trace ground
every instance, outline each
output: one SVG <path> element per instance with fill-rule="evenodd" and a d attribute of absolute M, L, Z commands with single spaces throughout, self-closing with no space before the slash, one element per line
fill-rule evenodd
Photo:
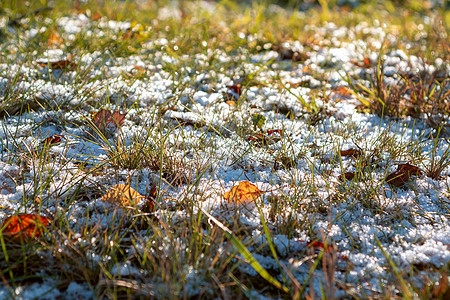
<path fill-rule="evenodd" d="M 1 123 L 0 262 L 1 270 L 0 298 L 163 298 L 429 298 L 444 299 L 449 296 L 448 280 L 450 261 L 450 98 L 448 26 L 450 15 L 442 1 L 354 1 L 285 3 L 216 1 L 158 1 L 26 3 L 11 1 L 0 7 L 0 105 Z"/>

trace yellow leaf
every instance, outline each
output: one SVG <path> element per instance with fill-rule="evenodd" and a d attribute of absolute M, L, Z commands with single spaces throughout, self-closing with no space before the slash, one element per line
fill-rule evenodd
<path fill-rule="evenodd" d="M 119 204 L 123 206 L 132 206 L 137 204 L 141 198 L 145 197 L 141 195 L 135 190 L 128 185 L 119 184 L 112 187 L 107 193 L 102 196 L 101 200 L 112 203 Z"/>
<path fill-rule="evenodd" d="M 239 204 L 253 201 L 257 198 L 262 194 L 262 191 L 258 189 L 255 185 L 248 181 L 243 181 L 238 184 L 238 186 L 234 186 L 230 191 L 225 193 L 223 196 L 226 200 L 231 203 L 234 202 Z"/>

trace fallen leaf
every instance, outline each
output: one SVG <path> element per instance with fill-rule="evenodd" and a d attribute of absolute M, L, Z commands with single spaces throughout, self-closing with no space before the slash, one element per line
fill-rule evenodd
<path fill-rule="evenodd" d="M 432 292 L 433 297 L 437 298 L 441 296 L 443 296 L 445 296 L 442 299 L 450 299 L 447 297 L 450 295 L 450 291 L 448 281 L 448 275 L 444 272 L 443 272 L 439 281 L 439 285 L 435 286 Z M 446 296 L 443 295 L 448 295 Z"/>
<path fill-rule="evenodd" d="M 64 43 L 64 41 L 58 33 L 54 31 L 52 31 L 49 36 L 47 43 L 50 48 L 56 48 L 60 46 L 60 45 Z"/>
<path fill-rule="evenodd" d="M 398 187 L 401 187 L 409 181 L 411 176 L 413 175 L 418 176 L 422 175 L 422 171 L 417 167 L 413 165 L 406 163 L 408 164 L 401 164 L 397 166 L 397 170 L 386 177 L 386 182 L 391 185 Z"/>
<path fill-rule="evenodd" d="M 367 57 L 365 57 L 362 62 L 358 61 L 351 61 L 352 64 L 361 68 L 371 68 L 372 66 L 372 64 L 369 58 Z"/>
<path fill-rule="evenodd" d="M 94 21 L 98 21 L 102 16 L 97 12 L 95 12 L 95 13 L 91 15 L 91 20 Z"/>
<path fill-rule="evenodd" d="M 60 61 L 46 62 L 41 63 L 39 64 L 43 67 L 47 67 L 46 66 L 50 69 L 55 70 L 75 70 L 77 67 L 78 66 L 74 63 L 68 60 L 58 60 Z"/>
<path fill-rule="evenodd" d="M 109 110 L 102 109 L 96 113 L 93 118 L 93 121 L 96 126 L 102 131 L 104 131 L 108 128 L 118 128 L 122 126 L 123 125 L 126 114 L 126 113 L 123 114 L 118 111 L 114 111 L 112 112 Z"/>
<path fill-rule="evenodd" d="M 158 114 L 162 116 L 168 111 L 178 111 L 178 108 L 174 106 L 170 106 L 166 107 L 160 108 Z"/>
<path fill-rule="evenodd" d="M 339 180 L 341 181 L 344 177 L 347 180 L 352 181 L 355 175 L 355 173 L 353 172 L 348 172 L 344 173 L 345 174 L 339 176 L 338 179 Z"/>
<path fill-rule="evenodd" d="M 255 142 L 260 144 L 261 145 L 267 145 L 275 143 L 281 140 L 281 138 L 283 135 L 283 130 L 279 129 L 271 129 L 273 130 L 268 130 L 263 133 L 256 134 L 249 137 L 248 138 L 249 141 Z"/>
<path fill-rule="evenodd" d="M 172 116 L 169 118 L 175 121 L 180 125 L 185 126 L 192 126 L 195 128 L 200 128 L 206 125 L 206 123 L 200 120 L 195 120 L 186 118 L 186 119 L 181 118 L 177 117 L 172 117 Z"/>
<path fill-rule="evenodd" d="M 310 57 L 307 54 L 299 51 L 295 51 L 291 49 L 284 48 L 282 47 L 279 52 L 279 56 L 281 60 L 290 60 L 293 62 L 299 62 L 307 60 Z"/>
<path fill-rule="evenodd" d="M 145 202 L 144 206 L 142 210 L 143 212 L 150 213 L 155 211 L 155 202 L 157 195 L 157 189 L 155 184 L 152 184 L 151 188 L 150 189 L 149 194 L 146 198 L 145 196 Z"/>
<path fill-rule="evenodd" d="M 104 194 L 100 200 L 103 201 L 124 206 L 134 206 L 138 203 L 140 199 L 145 197 L 141 195 L 135 190 L 128 185 L 121 184 L 117 184 L 110 189 L 106 194 Z"/>
<path fill-rule="evenodd" d="M 242 92 L 241 84 L 234 84 L 236 85 L 227 86 L 227 88 L 231 90 L 231 91 L 235 93 L 239 96 L 243 93 Z"/>
<path fill-rule="evenodd" d="M 129 72 L 125 72 L 123 73 L 124 77 L 129 78 L 137 78 L 142 77 L 145 73 L 147 71 L 143 68 L 139 66 L 135 65 Z"/>
<path fill-rule="evenodd" d="M 353 96 L 351 91 L 348 87 L 344 86 L 339 86 L 335 88 L 334 87 L 333 92 L 337 95 L 341 97 L 346 98 Z"/>
<path fill-rule="evenodd" d="M 310 74 L 312 71 L 310 66 L 308 65 L 306 65 L 302 68 L 302 72 L 306 74 Z"/>
<path fill-rule="evenodd" d="M 11 216 L 5 219 L 0 227 L 2 232 L 3 236 L 13 239 L 17 239 L 26 240 L 39 237 L 42 235 L 43 229 L 42 227 L 48 226 L 51 220 L 49 218 L 35 214 L 18 214 L 20 215 Z"/>
<path fill-rule="evenodd" d="M 312 248 L 315 251 L 319 252 L 323 249 L 327 252 L 332 252 L 334 250 L 334 246 L 332 244 L 328 244 L 326 249 L 324 249 L 324 243 L 316 241 L 311 241 L 313 242 L 308 243 L 308 248 Z"/>
<path fill-rule="evenodd" d="M 45 139 L 40 143 L 43 144 L 55 144 L 60 142 L 62 141 L 60 140 L 65 138 L 64 135 L 53 135 Z"/>
<path fill-rule="evenodd" d="M 340 151 L 340 155 L 343 157 L 351 157 L 349 156 L 356 158 L 360 156 L 361 155 L 361 151 L 357 149 L 352 149 L 354 148 L 347 150 L 342 150 Z"/>
<path fill-rule="evenodd" d="M 228 202 L 233 203 L 233 202 L 239 204 L 252 202 L 262 194 L 262 191 L 258 189 L 255 185 L 248 181 L 241 181 L 237 186 L 233 186 L 231 190 L 230 191 L 225 193 L 223 196 Z"/>

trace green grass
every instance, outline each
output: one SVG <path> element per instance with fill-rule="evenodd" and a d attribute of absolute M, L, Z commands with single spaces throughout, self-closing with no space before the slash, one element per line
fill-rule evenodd
<path fill-rule="evenodd" d="M 331 209 L 346 205 L 346 213 L 358 215 L 361 206 L 387 226 L 419 215 L 430 218 L 420 207 L 393 207 L 390 202 L 398 190 L 392 188 L 392 196 L 387 196 L 385 177 L 398 161 L 408 161 L 426 170 L 426 176 L 437 180 L 450 164 L 449 149 L 439 155 L 435 152 L 449 130 L 444 123 L 449 114 L 449 79 L 438 77 L 400 77 L 392 87 L 383 81 L 383 54 L 397 48 L 432 65 L 438 56 L 448 62 L 449 12 L 439 8 L 431 10 L 415 1 L 396 7 L 390 2 L 384 6 L 376 1 L 367 1 L 353 10 L 335 5 L 334 1 L 323 1 L 306 12 L 272 9 L 265 3 L 240 4 L 233 1 L 219 1 L 214 12 L 184 0 L 176 11 L 180 18 L 160 18 L 157 13 L 165 1 L 109 1 L 81 2 L 77 7 L 65 1 L 3 1 L 0 7 L 0 15 L 6 22 L 16 20 L 12 30 L 0 28 L 1 64 L 34 70 L 30 72 L 2 67 L 0 75 L 8 80 L 1 85 L 0 117 L 13 127 L 3 127 L 6 136 L 1 139 L 2 161 L 18 167 L 7 173 L 14 189 L 28 187 L 15 207 L 0 207 L 7 216 L 19 210 L 52 216 L 45 236 L 29 243 L 16 244 L 1 237 L 0 278 L 13 298 L 16 287 L 43 281 L 47 277 L 57 279 L 57 289 L 64 291 L 71 282 L 86 283 L 96 298 L 253 298 L 252 290 L 269 297 L 301 299 L 313 295 L 312 285 L 321 291 L 324 298 L 333 298 L 337 289 L 346 291 L 350 297 L 361 297 L 353 291 L 361 286 L 349 286 L 333 277 L 339 267 L 346 275 L 352 271 L 352 265 L 341 266 L 335 250 L 323 250 L 334 243 L 322 232 L 321 236 L 314 227 L 317 220 L 329 221 L 329 226 L 345 222 L 343 212 L 332 216 Z M 409 139 L 404 128 L 381 128 L 370 145 L 362 144 L 367 133 L 358 131 L 357 123 L 333 127 L 320 145 L 306 141 L 298 147 L 294 122 L 304 121 L 312 141 L 318 129 L 332 113 L 329 103 L 331 92 L 324 86 L 312 88 L 308 100 L 295 93 L 294 84 L 285 83 L 281 69 L 273 69 L 272 77 L 262 79 L 261 72 L 269 70 L 274 62 L 250 64 L 248 56 L 270 50 L 281 52 L 285 42 L 300 41 L 306 52 L 328 43 L 334 37 L 320 29 L 329 22 L 352 29 L 362 22 L 373 24 L 385 23 L 386 38 L 380 51 L 373 42 L 366 51 L 378 52 L 379 58 L 365 75 L 342 74 L 359 100 L 360 111 L 398 120 L 408 117 L 422 118 L 435 133 Z M 266 182 L 279 187 L 256 200 L 261 226 L 256 228 L 243 224 L 239 217 L 250 210 L 240 207 L 228 210 L 225 217 L 202 208 L 211 196 L 208 183 L 219 197 L 223 189 L 213 179 L 216 170 L 224 165 L 249 174 L 270 169 Z M 444 297 L 449 294 L 445 283 L 435 284 L 448 273 L 448 265 L 439 269 L 431 264 L 411 267 L 410 274 L 398 268 L 382 244 L 391 242 L 391 236 L 373 236 L 386 260 L 386 290 L 374 298 Z M 244 92 L 234 100 L 234 108 L 223 127 L 209 122 L 197 112 L 191 95 L 202 86 L 193 78 L 184 82 L 185 75 L 208 74 L 209 91 L 214 93 L 223 73 L 239 81 Z M 155 211 L 146 212 L 140 207 L 117 207 L 96 202 L 109 188 L 120 182 L 126 182 L 137 189 L 140 184 L 146 184 L 144 197 L 155 202 Z M 151 102 L 143 108 L 138 99 L 128 97 L 126 88 L 108 86 L 117 77 L 128 87 L 159 75 L 165 71 L 167 88 L 173 94 L 162 103 Z M 275 107 L 271 110 L 251 107 L 247 95 L 250 88 L 270 86 L 296 98 L 302 112 Z M 87 148 L 101 146 L 107 155 L 96 157 L 88 151 L 82 157 L 71 154 L 71 144 L 63 141 L 60 147 L 42 144 L 46 127 L 81 129 L 77 136 Z M 91 119 L 94 112 L 112 107 L 128 113 L 127 120 L 144 129 L 134 135 L 126 131 L 109 132 L 98 128 Z M 325 247 L 316 251 L 310 248 L 300 253 L 284 252 L 274 245 L 276 235 L 286 235 L 289 239 L 307 236 L 312 241 L 324 242 Z M 81 11 L 94 22 L 82 31 L 71 35 L 59 32 L 58 20 Z M 35 59 L 54 47 L 61 49 L 74 64 L 61 71 L 48 65 L 39 66 Z M 249 138 L 266 132 L 262 129 L 275 119 L 285 126 L 280 148 L 270 147 L 270 137 L 259 143 L 249 143 Z M 37 92 L 46 82 L 61 89 L 67 86 L 77 99 L 52 97 Z M 131 22 L 131 31 L 103 28 L 101 35 L 90 36 L 85 32 L 98 30 L 98 24 L 110 20 Z M 339 155 L 343 141 L 350 140 L 362 149 L 362 156 L 345 159 Z M 328 73 L 339 68 L 332 60 L 323 62 L 322 69 L 307 72 L 316 80 L 323 80 Z M 181 120 L 162 116 L 175 108 L 196 113 L 199 120 Z M 339 44 L 372 38 L 375 34 L 360 31 L 354 36 L 345 35 L 339 38 Z M 436 191 L 443 199 L 440 217 L 449 217 L 448 200 L 450 189 Z M 433 275 L 424 286 L 417 286 L 412 277 L 424 270 Z M 286 261 L 308 267 L 300 282 Z M 352 249 L 362 249 L 364 242 L 347 233 Z M 132 265 L 137 272 L 127 274 L 110 272 L 125 265 Z M 414 198 L 420 195 L 413 176 L 408 187 Z M 350 169 L 356 174 L 352 180 L 335 180 Z M 156 68 L 136 69 L 136 57 Z M 275 263 L 265 266 L 257 260 L 264 255 Z M 61 35 L 56 46 L 48 42 L 52 34 Z M 33 37 L 22 34 L 31 27 L 39 29 Z M 131 68 L 114 74 L 114 67 L 125 65 Z M 222 156 L 216 154 L 218 147 L 231 147 Z M 22 82 L 41 80 L 39 86 L 26 86 Z M 286 171 L 288 178 L 276 178 L 277 170 Z M 301 166 L 310 172 L 301 177 L 296 170 Z M 170 64 L 161 59 L 162 53 L 174 60 Z M 236 59 L 228 61 L 220 60 L 223 53 Z M 34 113 L 45 111 L 46 115 L 38 120 Z M 425 155 L 422 150 L 430 144 L 432 151 Z M 252 234 L 258 229 L 263 243 Z M 264 153 L 262 161 L 255 162 L 258 153 Z M 153 47 L 142 47 L 147 42 L 155 42 Z M 246 267 L 253 268 L 257 274 L 245 271 Z M 288 63 L 299 66 L 302 60 Z M 52 9 L 35 11 L 51 5 Z M 288 1 L 292 8 L 297 1 Z M 239 143 L 227 142 L 230 137 Z"/>

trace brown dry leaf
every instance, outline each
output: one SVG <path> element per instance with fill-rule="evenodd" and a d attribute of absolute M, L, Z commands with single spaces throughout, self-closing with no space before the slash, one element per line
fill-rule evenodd
<path fill-rule="evenodd" d="M 155 202 L 157 195 L 157 189 L 155 184 L 152 184 L 149 194 L 146 198 L 145 196 L 145 204 L 142 210 L 143 212 L 150 213 L 155 211 Z"/>
<path fill-rule="evenodd" d="M 123 114 L 118 111 L 114 111 L 112 112 L 109 110 L 102 109 L 96 113 L 93 118 L 93 121 L 96 126 L 102 131 L 104 131 L 108 128 L 115 127 L 113 128 L 118 128 L 122 126 L 123 125 L 126 114 L 126 113 Z"/>
<path fill-rule="evenodd" d="M 160 108 L 158 113 L 160 113 L 158 114 L 162 116 L 168 111 L 178 111 L 178 108 L 174 106 L 167 106 L 169 107 Z"/>
<path fill-rule="evenodd" d="M 42 235 L 43 229 L 42 227 L 48 226 L 51 220 L 49 218 L 35 214 L 18 214 L 20 215 L 11 216 L 5 219 L 0 227 L 2 232 L 2 235 L 9 238 L 13 240 L 24 240 L 26 241 L 35 237 L 39 237 Z"/>
<path fill-rule="evenodd" d="M 252 202 L 262 194 L 263 192 L 256 187 L 255 185 L 248 181 L 242 181 L 237 185 L 239 186 L 233 186 L 231 190 L 230 191 L 225 193 L 223 196 L 228 202 L 233 203 L 233 202 L 239 204 Z"/>
<path fill-rule="evenodd" d="M 360 150 L 351 148 L 352 149 L 346 150 L 342 150 L 340 151 L 340 155 L 343 157 L 351 157 L 349 156 L 356 158 L 360 156 L 361 155 L 361 151 Z"/>
<path fill-rule="evenodd" d="M 355 175 L 355 173 L 353 172 L 348 172 L 344 173 L 345 174 L 339 176 L 338 179 L 339 180 L 341 181 L 344 177 L 347 180 L 352 181 Z"/>
<path fill-rule="evenodd" d="M 231 90 L 233 92 L 239 96 L 242 94 L 242 88 L 241 84 L 237 83 L 239 84 L 230 85 L 232 86 L 227 86 L 227 88 Z"/>
<path fill-rule="evenodd" d="M 43 144 L 55 144 L 60 142 L 62 141 L 60 140 L 65 138 L 64 135 L 53 135 L 45 139 L 40 143 Z"/>
<path fill-rule="evenodd" d="M 444 272 L 442 274 L 438 285 L 434 287 L 434 288 L 432 293 L 433 297 L 439 298 L 437 297 L 444 296 L 443 298 L 441 299 L 450 299 L 447 297 L 450 296 L 450 291 L 448 281 L 448 275 Z M 446 296 L 443 295 L 448 295 Z"/>
<path fill-rule="evenodd" d="M 145 197 L 141 195 L 135 190 L 128 185 L 121 184 L 117 184 L 110 189 L 106 194 L 104 194 L 100 200 L 115 204 L 118 204 L 124 206 L 134 206 L 138 203 L 140 199 Z"/>
<path fill-rule="evenodd" d="M 422 171 L 416 166 L 406 163 L 407 164 L 402 164 L 398 165 L 397 170 L 386 177 L 386 182 L 391 185 L 393 185 L 397 187 L 401 187 L 408 182 L 411 176 L 414 175 L 418 176 L 422 175 Z"/>
<path fill-rule="evenodd" d="M 52 31 L 49 36 L 47 43 L 50 48 L 58 48 L 62 43 L 63 45 L 64 41 L 58 33 L 54 31 Z"/>
<path fill-rule="evenodd" d="M 294 50 L 282 47 L 279 51 L 279 58 L 282 60 L 290 60 L 293 62 L 301 62 L 306 60 L 309 59 L 309 55 L 303 52 L 298 51 L 294 51 Z"/>
<path fill-rule="evenodd" d="M 46 66 L 50 69 L 55 70 L 74 70 L 77 68 L 77 64 L 74 63 L 69 60 L 60 60 L 58 61 L 51 62 L 45 63 L 46 62 L 42 63 L 39 64 L 43 67 L 47 67 Z"/>

